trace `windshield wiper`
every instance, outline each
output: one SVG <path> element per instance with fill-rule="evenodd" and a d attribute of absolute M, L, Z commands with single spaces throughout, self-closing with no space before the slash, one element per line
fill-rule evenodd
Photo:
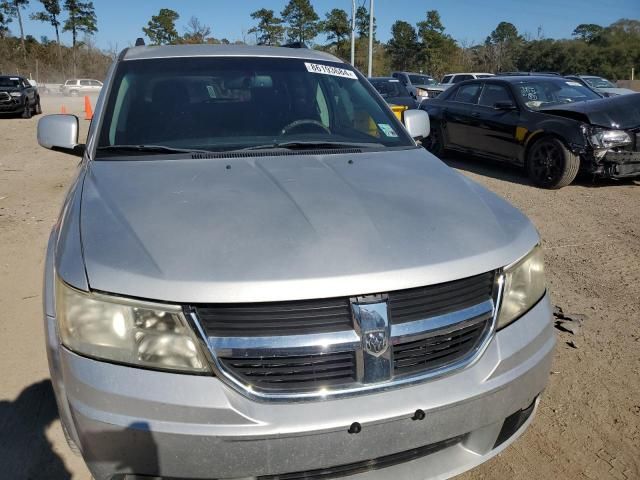
<path fill-rule="evenodd" d="M 177 148 L 160 145 L 110 145 L 106 146 L 97 147 L 97 151 L 129 152 L 135 152 L 156 154 L 169 153 L 211 153 L 207 150 Z"/>
<path fill-rule="evenodd" d="M 383 145 L 379 143 L 361 142 L 362 143 L 353 142 L 342 142 L 320 141 L 292 141 L 290 142 L 275 143 L 254 146 L 243 148 L 235 151 L 274 149 L 302 150 L 311 149 L 333 149 L 356 148 L 371 148 L 380 147 Z"/>

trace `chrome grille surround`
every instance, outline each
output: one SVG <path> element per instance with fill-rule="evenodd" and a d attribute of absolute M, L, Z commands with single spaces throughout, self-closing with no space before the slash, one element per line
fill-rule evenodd
<path fill-rule="evenodd" d="M 202 340 L 216 375 L 240 393 L 252 399 L 265 402 L 292 401 L 307 401 L 346 397 L 369 392 L 383 391 L 419 383 L 450 374 L 470 366 L 481 356 L 493 337 L 502 294 L 504 279 L 501 271 L 495 271 L 492 298 L 472 306 L 452 312 L 400 324 L 387 324 L 375 331 L 387 331 L 388 348 L 382 352 L 366 352 L 363 323 L 355 311 L 353 329 L 333 332 L 277 336 L 245 336 L 223 337 L 207 336 L 201 325 L 195 308 L 190 307 L 186 313 Z M 260 359 L 268 363 L 290 357 L 315 357 L 353 351 L 355 357 L 354 375 L 343 383 L 332 383 L 322 388 L 303 389 L 285 388 L 281 389 L 261 386 L 258 382 L 250 382 L 227 363 L 227 359 Z M 407 374 L 394 374 L 393 352 L 396 347 L 411 342 L 449 335 L 476 326 L 481 332 L 473 346 L 452 362 L 434 368 Z M 350 298 L 352 307 L 374 304 L 377 308 L 388 300 L 385 294 Z"/>

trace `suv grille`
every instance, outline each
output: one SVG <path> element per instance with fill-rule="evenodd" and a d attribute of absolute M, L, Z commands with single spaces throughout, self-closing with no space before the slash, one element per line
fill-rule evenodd
<path fill-rule="evenodd" d="M 351 329 L 352 321 L 349 299 L 345 298 L 336 298 L 290 302 L 277 302 L 246 304 L 208 305 L 196 307 L 197 314 L 208 336 L 269 336 L 332 332 Z"/>
<path fill-rule="evenodd" d="M 420 380 L 463 366 L 470 362 L 486 343 L 493 326 L 497 292 L 495 271 L 467 278 L 435 285 L 361 297 L 244 304 L 217 304 L 186 306 L 186 310 L 202 329 L 221 377 L 251 396 L 271 398 L 309 398 L 373 388 L 383 385 Z M 378 315 L 380 324 L 370 325 L 371 315 Z"/>
<path fill-rule="evenodd" d="M 461 328 L 449 333 L 438 335 L 424 339 L 398 344 L 393 347 L 394 374 L 399 375 L 406 375 L 439 368 L 457 361 L 468 353 L 481 339 L 490 322 L 484 321 Z"/>
<path fill-rule="evenodd" d="M 295 356 L 248 357 L 220 358 L 221 362 L 233 373 L 249 384 L 266 389 L 308 390 L 317 389 L 319 384 L 334 388 L 341 385 L 354 383 L 356 373 L 355 352 L 323 353 Z"/>

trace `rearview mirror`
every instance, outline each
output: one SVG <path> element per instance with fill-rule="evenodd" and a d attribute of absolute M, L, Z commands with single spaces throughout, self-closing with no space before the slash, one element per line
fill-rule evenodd
<path fill-rule="evenodd" d="M 38 143 L 45 148 L 70 154 L 81 156 L 84 151 L 84 145 L 78 145 L 79 125 L 79 120 L 75 115 L 61 114 L 43 116 L 38 122 L 37 133 Z"/>
<path fill-rule="evenodd" d="M 407 131 L 413 139 L 420 140 L 427 137 L 430 132 L 430 123 L 428 114 L 422 110 L 417 110 L 404 110 L 404 124 Z"/>
<path fill-rule="evenodd" d="M 494 108 L 498 110 L 513 110 L 517 109 L 517 106 L 511 101 L 506 100 L 508 101 L 501 101 L 497 102 L 494 104 Z"/>

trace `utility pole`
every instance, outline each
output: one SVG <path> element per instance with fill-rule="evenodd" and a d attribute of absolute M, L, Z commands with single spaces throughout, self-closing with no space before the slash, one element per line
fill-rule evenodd
<path fill-rule="evenodd" d="M 369 41 L 368 64 L 368 77 L 372 77 L 372 69 L 373 47 L 373 33 L 374 11 L 374 0 L 370 0 L 369 17 Z"/>
<path fill-rule="evenodd" d="M 355 67 L 355 40 L 356 18 L 356 0 L 352 0 L 352 13 L 351 36 L 351 65 Z"/>

